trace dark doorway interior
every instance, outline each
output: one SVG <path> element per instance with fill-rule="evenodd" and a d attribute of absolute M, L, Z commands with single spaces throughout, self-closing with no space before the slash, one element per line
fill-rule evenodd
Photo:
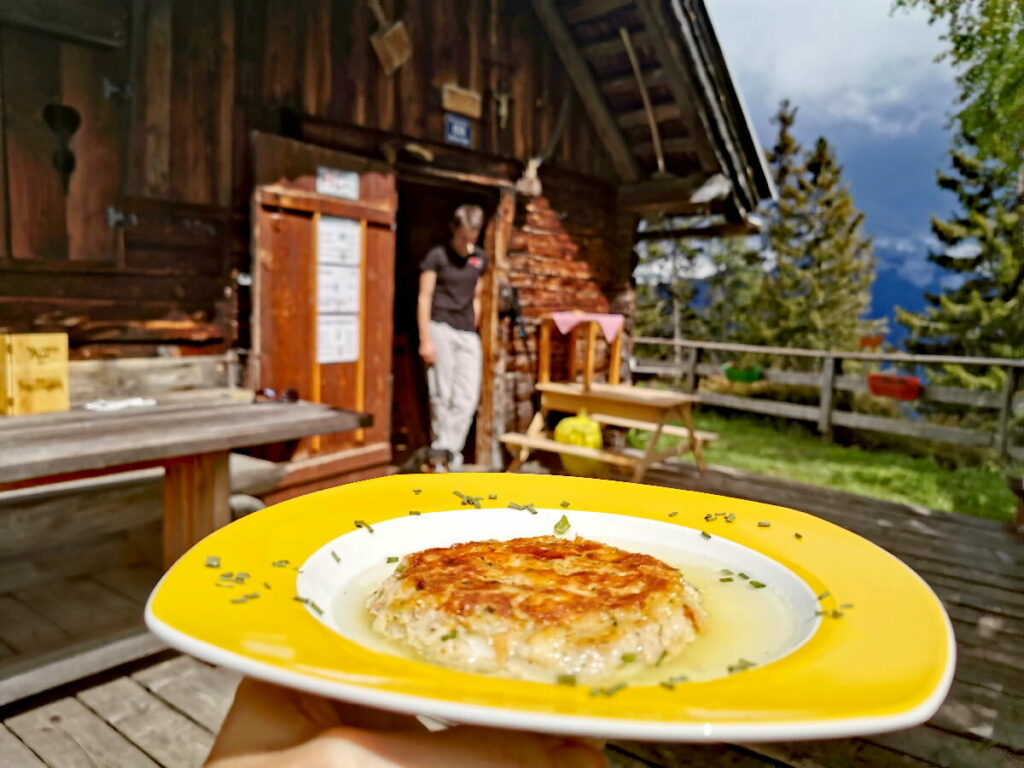
<path fill-rule="evenodd" d="M 398 185 L 399 202 L 397 224 L 394 307 L 394 323 L 392 432 L 393 462 L 401 464 L 413 450 L 430 442 L 430 421 L 425 369 L 418 355 L 419 341 L 416 314 L 420 261 L 430 248 L 447 240 L 451 215 L 458 206 L 464 204 L 479 204 L 486 213 L 485 230 L 497 204 L 496 196 L 478 188 L 400 179 Z M 475 419 L 464 449 L 464 459 L 467 464 L 475 462 Z"/>

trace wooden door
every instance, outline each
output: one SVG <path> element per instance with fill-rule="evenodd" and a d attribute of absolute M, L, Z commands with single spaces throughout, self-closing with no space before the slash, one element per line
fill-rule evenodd
<path fill-rule="evenodd" d="M 9 239 L 0 245 L 0 256 L 7 244 L 10 258 L 25 261 L 116 262 L 120 256 L 120 229 L 108 223 L 108 210 L 119 208 L 122 109 L 124 105 L 126 76 L 123 50 L 79 43 L 13 27 L 0 27 L 0 84 L 2 115 L 0 131 L 3 147 L 0 169 L 6 168 Z"/>
<path fill-rule="evenodd" d="M 275 178 L 276 182 L 257 186 L 254 196 L 254 257 L 253 385 L 281 391 L 292 387 L 305 399 L 373 414 L 374 426 L 357 432 L 311 438 L 301 443 L 297 457 L 363 450 L 379 464 L 390 460 L 390 443 L 395 227 L 397 200 L 394 176 L 389 169 L 359 159 L 276 137 L 254 136 L 257 180 Z M 358 174 L 358 199 L 346 199 L 316 192 L 317 167 Z M 359 237 L 358 255 L 338 268 L 325 260 L 325 236 L 339 227 Z M 358 328 L 355 347 L 343 345 L 340 363 L 337 346 L 325 345 L 323 336 L 341 323 Z M 324 282 L 333 280 L 356 305 L 334 303 L 332 295 L 324 293 Z"/>

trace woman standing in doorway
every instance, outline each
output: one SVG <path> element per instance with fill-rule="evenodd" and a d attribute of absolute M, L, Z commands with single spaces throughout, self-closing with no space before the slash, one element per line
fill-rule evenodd
<path fill-rule="evenodd" d="M 460 469 L 463 460 L 462 453 L 468 432 L 479 401 L 482 368 L 480 339 L 477 332 L 480 314 L 481 276 L 487 265 L 487 255 L 475 245 L 483 225 L 483 210 L 477 205 L 462 205 L 455 210 L 450 223 L 451 236 L 447 243 L 433 247 L 421 261 L 417 310 L 417 317 L 420 341 L 419 353 L 427 368 L 433 439 L 431 447 L 436 451 L 450 451 L 450 469 Z"/>

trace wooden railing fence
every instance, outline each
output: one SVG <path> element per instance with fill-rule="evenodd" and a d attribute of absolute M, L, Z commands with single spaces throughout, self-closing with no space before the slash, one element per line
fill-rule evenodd
<path fill-rule="evenodd" d="M 722 374 L 720 365 L 710 361 L 711 357 L 725 358 L 729 355 L 754 354 L 765 356 L 809 358 L 820 361 L 817 371 L 792 371 L 763 367 L 762 380 L 779 384 L 811 387 L 819 389 L 819 402 L 815 406 L 704 390 L 700 392 L 702 402 L 715 406 L 815 423 L 820 434 L 830 436 L 834 425 L 919 438 L 969 447 L 993 448 L 1001 459 L 1012 458 L 1024 462 L 1024 447 L 1011 440 L 1014 407 L 1023 405 L 1024 393 L 1019 392 L 1024 376 L 1024 359 L 968 357 L 888 353 L 828 351 L 652 337 L 634 337 L 630 365 L 631 372 L 671 379 L 686 392 L 697 392 L 701 378 Z M 868 392 L 867 376 L 843 374 L 842 363 L 846 360 L 898 364 L 923 367 L 955 364 L 999 367 L 1005 371 L 1005 384 L 1001 392 L 982 391 L 925 384 L 919 399 L 998 411 L 994 431 L 936 424 L 920 419 L 887 417 L 836 409 L 835 392 Z M 636 348 L 648 345 L 673 348 L 669 360 L 636 356 Z"/>

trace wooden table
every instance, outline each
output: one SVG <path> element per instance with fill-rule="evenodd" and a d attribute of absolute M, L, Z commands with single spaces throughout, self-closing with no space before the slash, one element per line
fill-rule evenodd
<path fill-rule="evenodd" d="M 234 449 L 372 426 L 371 415 L 335 409 L 325 405 L 301 401 L 296 403 L 173 404 L 108 412 L 75 411 L 0 419 L 0 491 L 76 478 L 158 466 L 165 468 L 164 490 L 163 559 L 165 568 L 203 536 L 230 522 L 228 456 Z"/>
<path fill-rule="evenodd" d="M 650 465 L 692 451 L 699 470 L 705 469 L 701 443 L 716 439 L 714 434 L 697 432 L 693 425 L 691 408 L 700 398 L 691 394 L 616 384 L 539 381 L 536 387 L 540 394 L 540 408 L 525 434 L 507 433 L 501 437 L 502 442 L 520 449 L 507 471 L 516 471 L 527 458 L 531 450 L 546 450 L 599 460 L 632 470 L 632 481 L 641 482 Z M 605 425 L 641 429 L 652 433 L 644 453 L 640 456 L 609 450 L 600 450 L 562 444 L 543 436 L 548 411 L 575 413 L 584 408 L 595 421 Z M 660 434 L 670 432 L 688 439 L 674 448 L 658 451 L 657 446 Z M 671 422 L 677 419 L 682 422 L 683 428 L 672 428 Z"/>

